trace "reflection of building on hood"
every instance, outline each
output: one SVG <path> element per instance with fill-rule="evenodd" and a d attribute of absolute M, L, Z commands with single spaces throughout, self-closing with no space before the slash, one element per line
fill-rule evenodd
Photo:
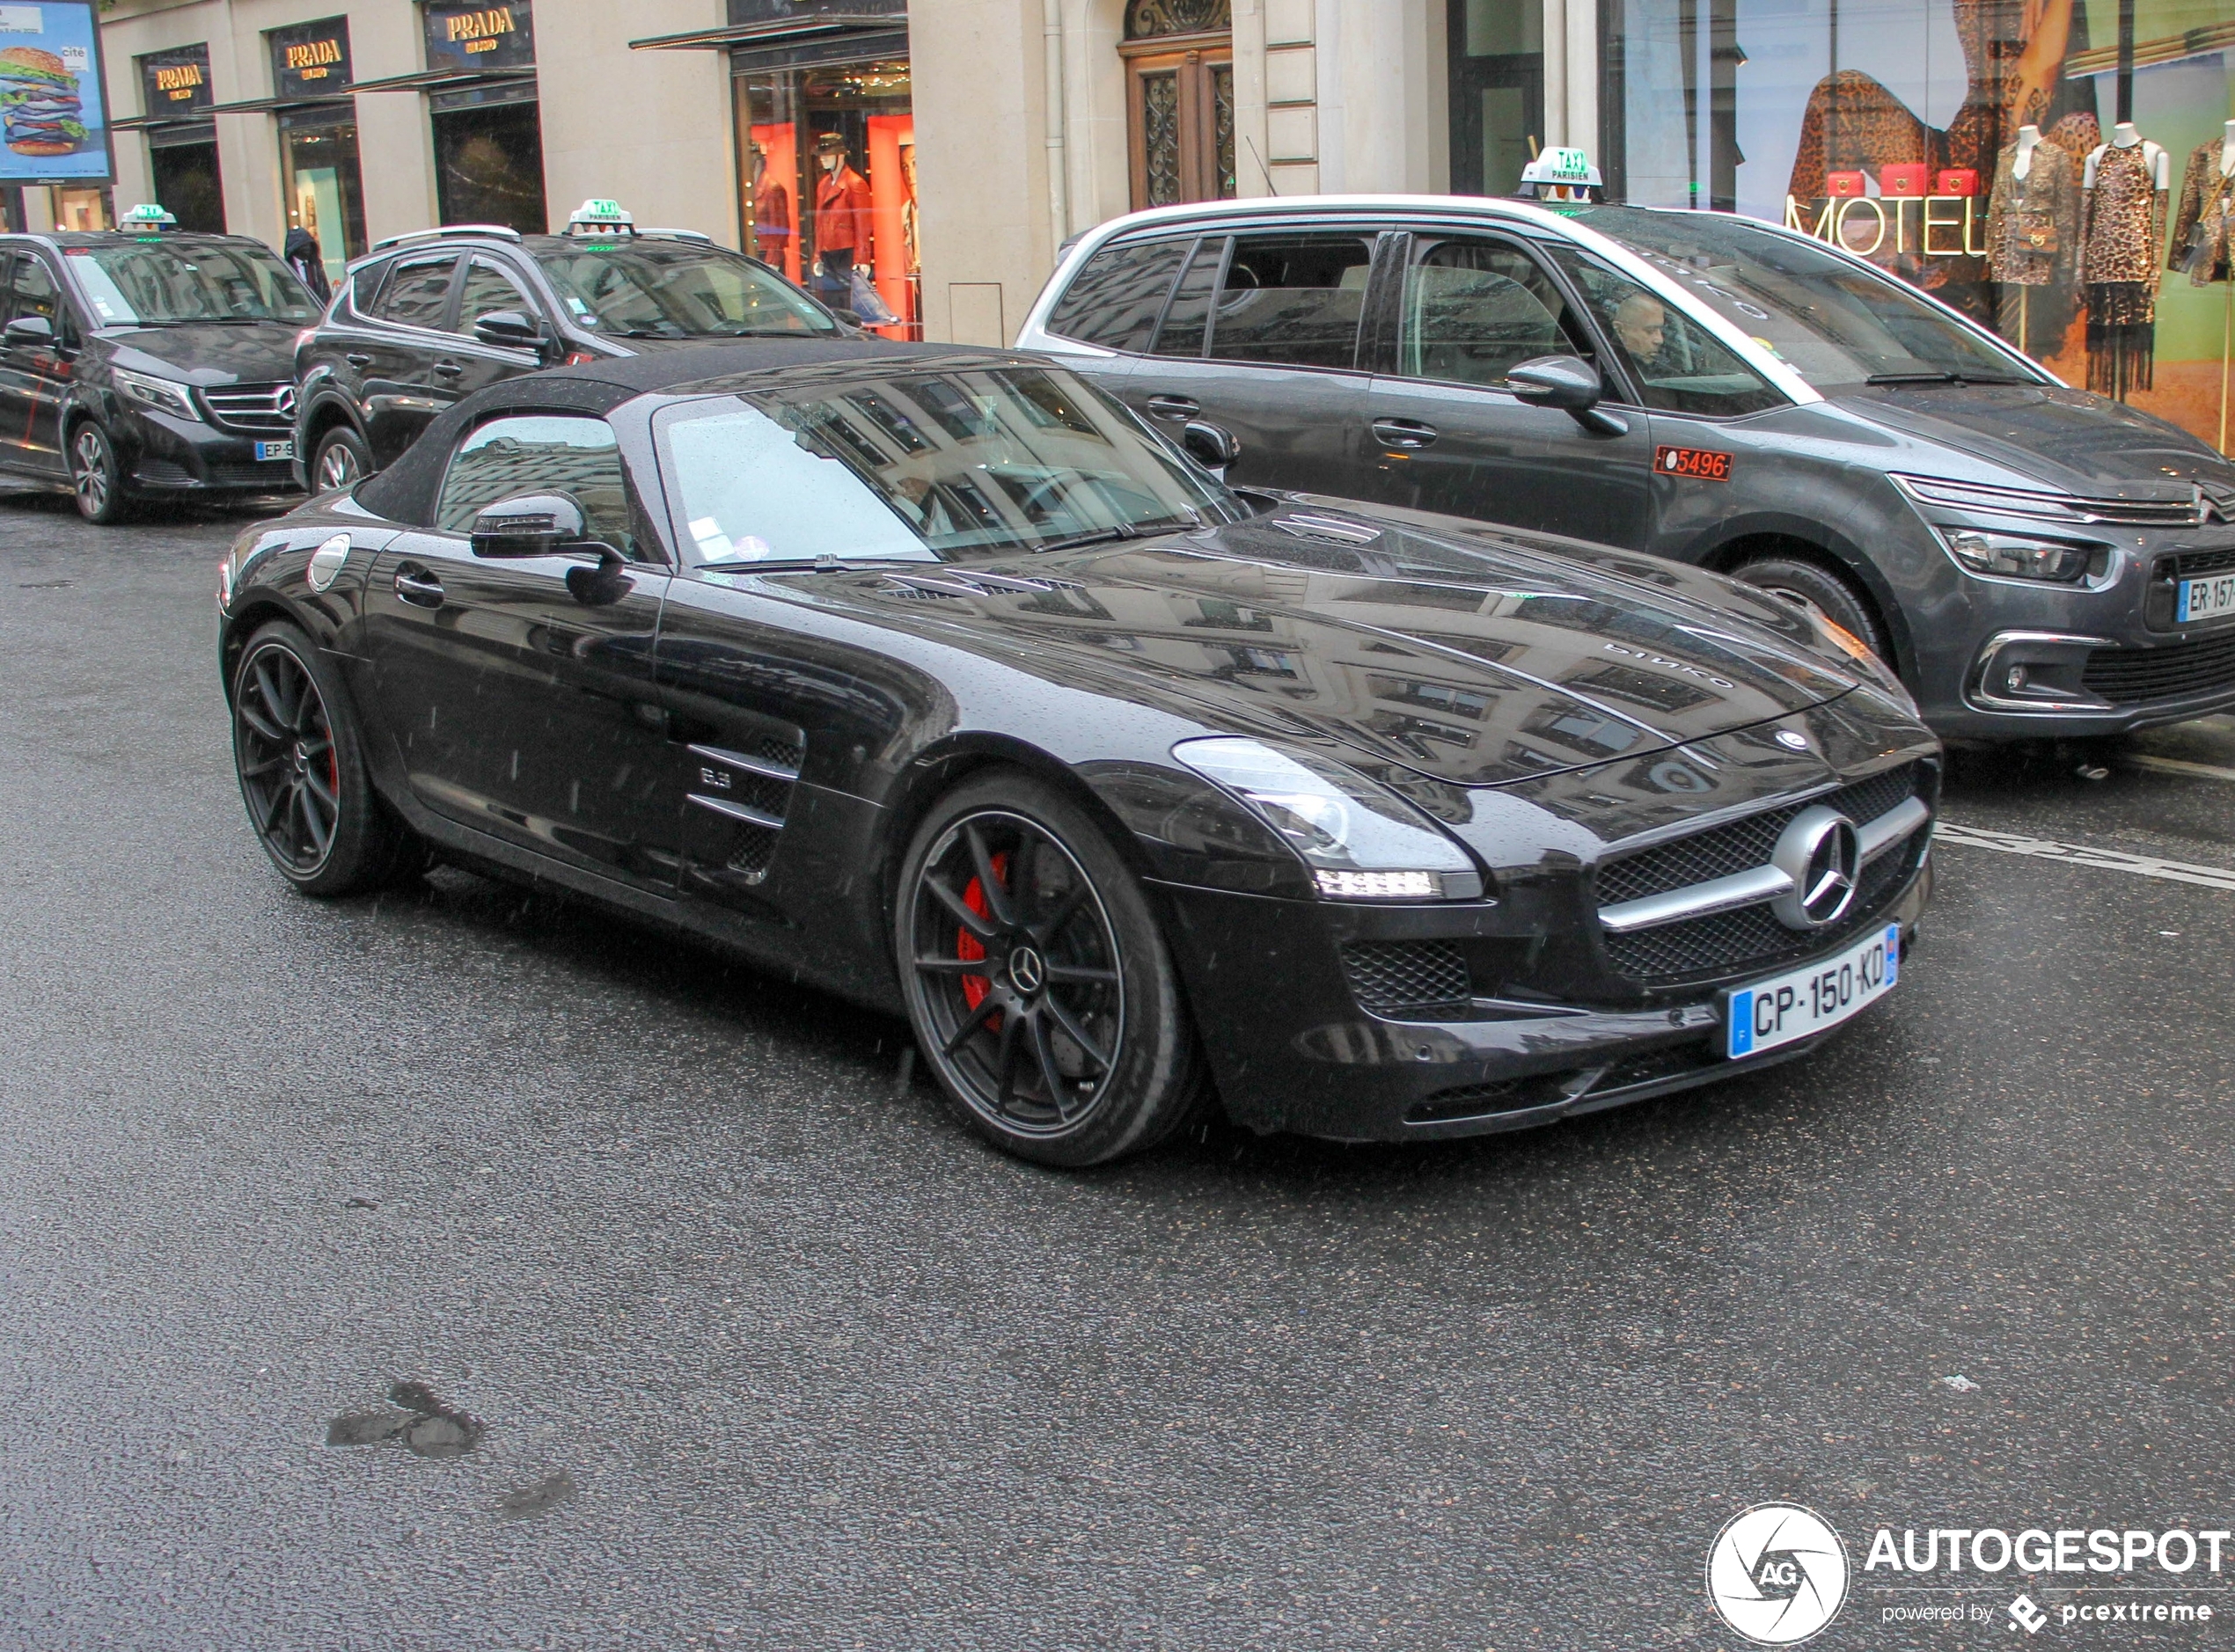
<path fill-rule="evenodd" d="M 23 155 L 55 156 L 75 153 L 89 134 L 79 117 L 83 107 L 77 93 L 77 77 L 70 72 L 60 57 L 35 48 L 18 46 L 0 50 L 0 130 L 9 149 Z"/>

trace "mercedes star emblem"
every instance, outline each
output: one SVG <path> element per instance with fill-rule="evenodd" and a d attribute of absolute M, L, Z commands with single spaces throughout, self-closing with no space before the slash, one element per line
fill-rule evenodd
<path fill-rule="evenodd" d="M 1820 805 L 1804 810 L 1782 832 L 1772 856 L 1772 864 L 1792 881 L 1792 888 L 1771 905 L 1774 917 L 1790 929 L 1804 932 L 1828 927 L 1845 916 L 1855 900 L 1860 867 L 1859 843 L 1854 823 L 1835 809 Z"/>

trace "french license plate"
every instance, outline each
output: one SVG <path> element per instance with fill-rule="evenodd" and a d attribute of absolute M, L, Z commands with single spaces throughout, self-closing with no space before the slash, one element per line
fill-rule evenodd
<path fill-rule="evenodd" d="M 2235 573 L 2209 577 L 2180 581 L 2178 587 L 2177 623 L 2191 623 L 2235 613 Z"/>
<path fill-rule="evenodd" d="M 257 462 L 294 459 L 295 454 L 295 442 L 291 440 L 260 441 L 254 442 L 254 456 Z"/>
<path fill-rule="evenodd" d="M 1891 990 L 1899 981 L 1900 926 L 1890 924 L 1839 954 L 1795 971 L 1726 994 L 1726 1056 L 1735 1060 L 1808 1037 L 1845 1020 Z"/>

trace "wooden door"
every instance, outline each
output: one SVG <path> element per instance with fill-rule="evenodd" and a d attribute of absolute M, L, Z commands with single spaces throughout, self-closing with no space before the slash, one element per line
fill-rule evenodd
<path fill-rule="evenodd" d="M 1126 69 L 1132 203 L 1135 209 L 1205 200 L 1233 198 L 1236 194 L 1235 87 L 1230 35 L 1220 33 L 1188 40 L 1130 42 L 1123 49 Z"/>

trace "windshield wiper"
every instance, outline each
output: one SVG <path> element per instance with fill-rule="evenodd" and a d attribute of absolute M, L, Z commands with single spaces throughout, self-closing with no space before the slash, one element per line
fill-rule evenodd
<path fill-rule="evenodd" d="M 1169 531 L 1201 527 L 1204 522 L 1198 514 L 1179 515 L 1113 526 L 1031 545 L 1026 548 L 1036 553 L 1050 552 L 1132 539 Z"/>
<path fill-rule="evenodd" d="M 823 572 L 861 572 L 870 565 L 870 559 L 849 559 L 825 554 L 811 557 L 725 559 L 696 564 L 690 572 L 728 574 L 811 571 Z M 875 562 L 892 562 L 908 565 L 937 566 L 928 561 L 920 564 L 916 558 L 879 558 Z"/>
<path fill-rule="evenodd" d="M 2019 376 L 1968 373 L 1941 370 L 1876 374 L 1867 376 L 1864 383 L 1872 386 L 1922 384 L 1950 384 L 1962 385 L 2001 385 L 2021 384 L 2033 382 Z"/>
<path fill-rule="evenodd" d="M 670 330 L 662 331 L 648 327 L 637 327 L 621 330 L 619 336 L 633 339 L 676 339 L 690 336 L 678 329 L 670 326 Z"/>

